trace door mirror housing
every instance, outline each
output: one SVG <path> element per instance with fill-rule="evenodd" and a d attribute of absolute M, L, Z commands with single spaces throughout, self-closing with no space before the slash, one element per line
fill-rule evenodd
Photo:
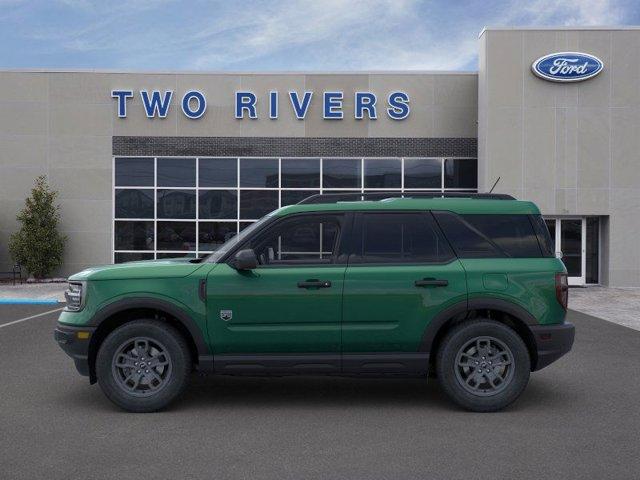
<path fill-rule="evenodd" d="M 234 258 L 233 267 L 238 270 L 252 270 L 258 267 L 258 262 L 257 257 L 253 249 L 245 249 L 237 252 Z"/>

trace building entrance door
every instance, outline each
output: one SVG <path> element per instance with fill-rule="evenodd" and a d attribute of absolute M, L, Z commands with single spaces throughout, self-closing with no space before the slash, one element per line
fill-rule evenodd
<path fill-rule="evenodd" d="M 586 284 L 586 252 L 587 248 L 586 241 L 586 218 L 557 218 L 555 219 L 545 219 L 552 238 L 555 242 L 555 252 L 562 252 L 562 259 L 567 269 L 569 285 L 573 285 L 580 286 Z"/>

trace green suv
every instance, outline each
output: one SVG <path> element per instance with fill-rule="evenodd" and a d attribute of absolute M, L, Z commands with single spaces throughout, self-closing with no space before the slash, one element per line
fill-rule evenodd
<path fill-rule="evenodd" d="M 525 390 L 531 372 L 545 367 L 572 349 L 575 327 L 565 321 L 568 291 L 566 268 L 555 256 L 548 231 L 536 205 L 504 195 L 476 194 L 445 196 L 441 194 L 319 194 L 275 211 L 240 232 L 207 257 L 135 262 L 86 269 L 70 278 L 66 305 L 55 331 L 55 339 L 73 359 L 79 372 L 98 384 L 109 399 L 127 411 L 146 412 L 164 408 L 183 391 L 193 370 L 225 375 L 251 375 L 436 376 L 448 398 L 472 411 L 496 411 L 512 403 Z"/>

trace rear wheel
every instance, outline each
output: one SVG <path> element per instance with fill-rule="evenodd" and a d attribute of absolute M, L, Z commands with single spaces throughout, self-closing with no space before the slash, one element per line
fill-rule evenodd
<path fill-rule="evenodd" d="M 183 392 L 186 386 L 191 368 L 191 361 L 189 349 L 182 335 L 171 326 L 157 320 L 138 320 L 126 324 L 116 329 L 108 335 L 100 347 L 96 361 L 96 370 L 98 382 L 105 395 L 114 403 L 123 409 L 135 412 L 150 412 L 164 408 Z"/>
<path fill-rule="evenodd" d="M 466 409 L 481 412 L 496 411 L 506 407 L 518 398 L 528 383 L 530 371 L 530 357 L 526 346 L 518 334 L 508 326 L 492 320 L 475 320 L 464 322 L 456 326 L 445 336 L 437 355 L 436 366 L 439 381 L 446 394 L 456 403 Z"/>

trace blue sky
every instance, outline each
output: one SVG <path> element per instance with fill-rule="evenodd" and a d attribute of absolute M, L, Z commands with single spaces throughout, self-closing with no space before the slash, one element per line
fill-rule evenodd
<path fill-rule="evenodd" d="M 640 8 L 638 0 L 533 0 L 518 2 L 494 0 L 465 1 L 447 0 L 422 1 L 406 0 L 318 0 L 312 1 L 246 0 L 208 1 L 132 0 L 128 1 L 58 0 L 36 1 L 0 0 L 0 68 L 66 68 L 132 70 L 226 70 L 230 71 L 351 70 L 477 70 L 477 36 L 484 26 L 571 25 L 640 25 Z"/>

